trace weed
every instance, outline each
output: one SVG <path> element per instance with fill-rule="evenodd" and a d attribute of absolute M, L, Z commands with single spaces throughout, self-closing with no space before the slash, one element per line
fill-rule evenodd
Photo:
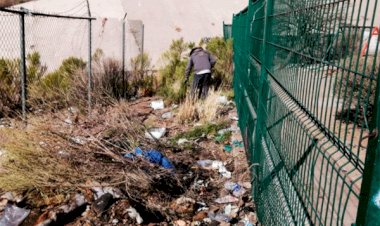
<path fill-rule="evenodd" d="M 217 131 L 218 131 L 224 128 L 228 125 L 228 122 L 224 121 L 217 123 L 207 123 L 203 125 L 194 127 L 194 128 L 189 131 L 182 133 L 179 134 L 172 139 L 177 140 L 182 138 L 191 139 L 195 139 L 203 136 L 204 135 L 208 136 L 209 135 L 213 135 L 217 133 Z"/>

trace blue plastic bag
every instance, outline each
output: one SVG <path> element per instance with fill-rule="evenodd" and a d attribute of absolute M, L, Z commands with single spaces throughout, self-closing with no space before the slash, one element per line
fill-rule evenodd
<path fill-rule="evenodd" d="M 134 151 L 134 153 L 129 153 L 124 155 L 124 157 L 129 158 L 133 160 L 135 156 L 142 157 L 146 159 L 150 162 L 161 166 L 166 169 L 174 169 L 174 165 L 170 162 L 170 160 L 165 157 L 162 153 L 156 150 L 151 150 L 145 151 L 138 147 L 136 147 Z"/>

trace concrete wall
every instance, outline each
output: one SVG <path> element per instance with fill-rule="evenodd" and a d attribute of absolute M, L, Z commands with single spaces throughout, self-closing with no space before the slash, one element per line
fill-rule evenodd
<path fill-rule="evenodd" d="M 183 37 L 187 41 L 192 41 L 198 43 L 201 38 L 206 37 L 223 36 L 222 26 L 223 20 L 227 23 L 231 23 L 233 13 L 236 13 L 248 5 L 248 0 L 121 0 L 123 5 L 124 9 L 128 14 L 128 19 L 139 19 L 143 21 L 145 25 L 145 49 L 150 55 L 155 63 L 157 64 L 163 51 L 168 49 L 172 40 Z"/>
<path fill-rule="evenodd" d="M 77 20 L 46 17 L 37 17 L 27 16 L 25 25 L 26 31 L 26 49 L 27 53 L 35 51 L 40 53 L 42 62 L 47 65 L 49 71 L 56 69 L 64 59 L 71 56 L 80 57 L 87 61 L 88 57 L 88 29 L 89 25 L 87 20 Z M 92 24 L 92 45 L 93 53 L 98 48 L 103 50 L 105 56 L 122 60 L 122 20 L 125 15 L 119 0 L 90 0 L 92 16 L 97 18 Z M 8 13 L 0 13 L 0 57 L 9 58 L 20 58 L 20 48 L 19 21 L 18 17 Z M 87 6 L 83 0 L 39 0 L 15 6 L 15 8 L 23 7 L 33 11 L 52 12 L 60 14 L 73 14 L 76 16 L 87 16 Z M 130 32 L 132 29 L 126 19 L 126 63 L 129 64 L 129 59 L 138 55 L 140 51 L 134 35 Z"/>

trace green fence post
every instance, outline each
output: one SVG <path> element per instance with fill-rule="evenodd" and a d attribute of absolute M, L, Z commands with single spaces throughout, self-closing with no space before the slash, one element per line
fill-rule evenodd
<path fill-rule="evenodd" d="M 372 132 L 369 137 L 368 148 L 363 176 L 362 188 L 361 190 L 359 207 L 358 208 L 357 226 L 380 226 L 380 137 L 378 134 L 380 126 L 380 108 L 379 110 L 380 102 L 380 79 L 377 80 L 377 85 L 375 105 L 376 106 L 374 115 L 376 116 L 370 128 Z M 376 77 L 379 78 L 380 74 Z"/>
<path fill-rule="evenodd" d="M 257 121 L 254 139 L 254 147 L 253 164 L 257 164 L 254 170 L 257 180 L 257 184 L 261 185 L 260 184 L 260 173 L 259 168 L 263 166 L 261 162 L 262 156 L 261 156 L 263 149 L 261 141 L 265 133 L 266 111 L 269 90 L 268 71 L 267 71 L 271 55 L 267 54 L 267 44 L 268 38 L 270 34 L 271 26 L 269 19 L 269 14 L 270 16 L 272 11 L 273 5 L 273 0 L 266 0 L 265 4 L 264 23 L 264 29 L 262 45 L 260 56 L 262 62 L 260 76 L 259 85 L 260 89 L 258 95 L 258 100 Z M 259 191 L 259 190 L 256 190 L 256 197 Z M 261 189 L 258 185 L 257 189 Z"/>

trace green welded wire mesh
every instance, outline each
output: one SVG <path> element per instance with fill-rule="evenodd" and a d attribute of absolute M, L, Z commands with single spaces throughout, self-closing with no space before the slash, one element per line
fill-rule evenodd
<path fill-rule="evenodd" d="M 232 24 L 227 24 L 223 23 L 223 35 L 226 40 L 232 38 Z"/>
<path fill-rule="evenodd" d="M 377 107 L 375 103 L 379 70 L 378 47 L 377 36 L 371 34 L 380 23 L 377 0 L 361 1 L 335 0 L 257 0 L 249 2 L 249 6 L 233 16 L 232 33 L 234 44 L 234 82 L 235 99 L 239 116 L 239 124 L 249 159 L 253 164 L 253 195 L 257 205 L 260 221 L 265 225 L 349 225 L 357 223 L 359 202 L 363 199 L 361 191 L 366 163 L 365 159 L 368 152 L 368 137 L 370 129 L 376 122 L 374 115 Z"/>

